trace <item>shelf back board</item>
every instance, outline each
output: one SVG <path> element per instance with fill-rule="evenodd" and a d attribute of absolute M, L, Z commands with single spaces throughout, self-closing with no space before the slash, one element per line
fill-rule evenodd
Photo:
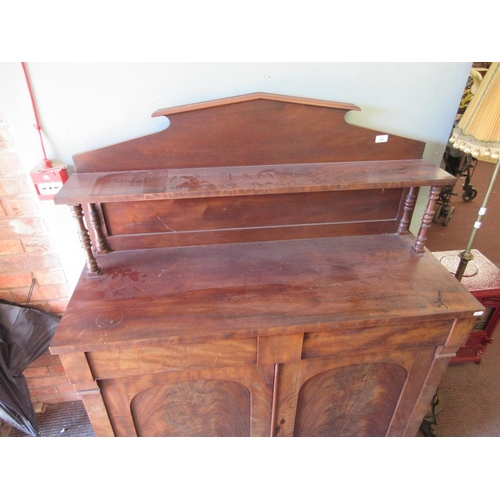
<path fill-rule="evenodd" d="M 345 120 L 346 112 L 360 110 L 356 105 L 312 99 L 299 98 L 263 93 L 256 93 L 247 95 L 158 110 L 152 117 L 168 117 L 169 126 L 162 131 L 73 156 L 76 173 L 99 172 L 119 171 L 183 168 L 257 165 L 275 165 L 279 164 L 406 159 L 422 158 L 425 143 L 348 124 Z M 380 135 L 387 135 L 387 142 L 375 142 Z"/>

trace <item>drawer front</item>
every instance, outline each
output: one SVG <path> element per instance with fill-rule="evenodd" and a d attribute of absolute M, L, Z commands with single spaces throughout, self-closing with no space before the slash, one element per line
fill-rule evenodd
<path fill-rule="evenodd" d="M 216 340 L 192 344 L 167 344 L 138 346 L 108 350 L 88 352 L 87 358 L 95 380 L 110 378 L 148 374 L 166 371 L 173 371 L 196 370 L 210 368 L 221 368 L 231 366 L 237 366 L 256 363 L 257 351 L 255 337 L 246 339 L 234 339 Z"/>
<path fill-rule="evenodd" d="M 397 349 L 404 349 L 444 345 L 453 325 L 453 320 L 425 322 L 415 324 L 409 323 L 370 327 L 348 328 L 327 332 L 304 333 L 302 358 L 305 359 L 351 352 L 366 352 L 389 351 Z"/>

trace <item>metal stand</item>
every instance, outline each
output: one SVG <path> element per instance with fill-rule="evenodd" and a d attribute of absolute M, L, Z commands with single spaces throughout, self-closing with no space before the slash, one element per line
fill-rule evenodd
<path fill-rule="evenodd" d="M 490 181 L 486 195 L 481 208 L 478 213 L 478 217 L 476 221 L 467 246 L 465 250 L 459 254 L 460 260 L 455 276 L 460 282 L 462 279 L 466 268 L 469 262 L 474 258 L 471 252 L 476 234 L 480 227 L 483 216 L 486 214 L 488 202 L 493 190 L 496 179 L 500 170 L 500 159 L 496 164 L 494 172 Z"/>

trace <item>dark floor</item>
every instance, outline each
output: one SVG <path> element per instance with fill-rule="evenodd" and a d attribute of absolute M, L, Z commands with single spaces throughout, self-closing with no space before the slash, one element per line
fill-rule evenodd
<path fill-rule="evenodd" d="M 46 405 L 43 408 L 43 413 L 37 413 L 37 419 L 41 437 L 95 437 L 95 436 L 82 401 L 72 401 L 58 404 Z M 7 437 L 31 437 L 19 430 L 12 428 Z"/>
<path fill-rule="evenodd" d="M 440 384 L 439 392 L 442 399 L 442 408 L 437 417 L 437 423 L 434 427 L 438 437 L 500 437 L 500 392 L 499 388 L 500 374 L 500 327 L 498 327 L 493 336 L 496 341 L 489 345 L 487 349 L 483 354 L 480 364 L 468 363 L 449 365 Z"/>

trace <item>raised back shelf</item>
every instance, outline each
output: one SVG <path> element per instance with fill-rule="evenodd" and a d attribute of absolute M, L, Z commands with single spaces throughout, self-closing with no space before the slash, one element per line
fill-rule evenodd
<path fill-rule="evenodd" d="M 89 204 L 89 212 L 97 215 L 88 224 L 97 231 L 92 232 L 94 246 L 100 251 L 110 251 L 178 246 L 386 233 L 405 233 L 419 186 L 445 186 L 453 182 L 454 178 L 425 159 L 347 162 L 204 168 L 152 170 L 73 174 L 55 199 L 55 203 L 72 205 Z M 411 199 L 405 204 L 411 189 Z"/>
<path fill-rule="evenodd" d="M 451 175 L 423 159 L 397 160 L 303 164 L 253 165 L 242 167 L 212 167 L 186 169 L 169 169 L 73 174 L 55 198 L 55 204 L 100 203 L 130 201 L 145 201 L 169 199 L 185 199 L 280 194 L 403 188 L 415 186 L 445 186 L 455 181 Z"/>

